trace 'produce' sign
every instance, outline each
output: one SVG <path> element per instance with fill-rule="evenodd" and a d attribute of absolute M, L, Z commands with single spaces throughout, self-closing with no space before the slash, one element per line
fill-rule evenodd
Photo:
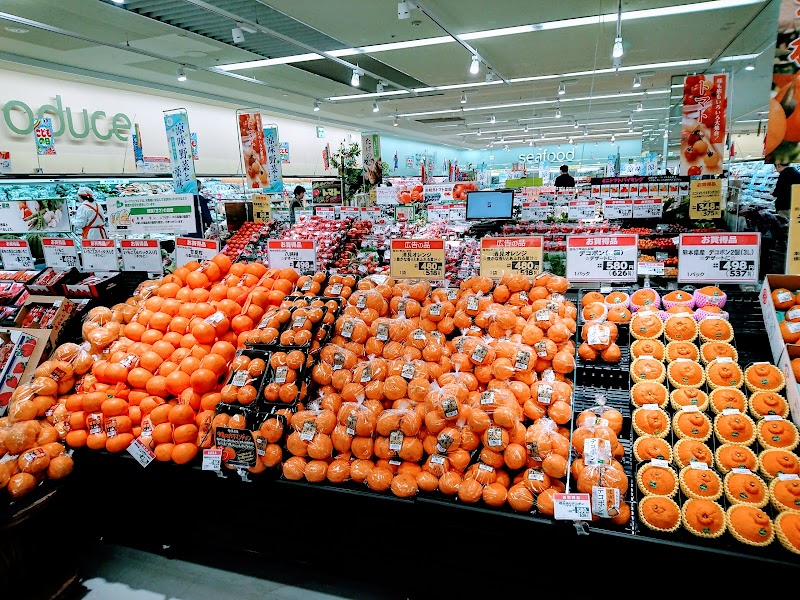
<path fill-rule="evenodd" d="M 498 279 L 507 273 L 514 274 L 520 274 L 526 277 L 534 277 L 542 271 L 542 260 L 543 238 L 538 236 L 522 237 L 483 238 L 481 242 L 480 259 L 480 273 L 482 277 Z"/>
<path fill-rule="evenodd" d="M 637 275 L 638 235 L 616 235 L 612 236 L 567 236 L 567 262 L 566 277 L 571 281 L 579 282 L 628 281 L 636 281 Z"/>
<path fill-rule="evenodd" d="M 392 278 L 399 279 L 445 279 L 445 253 L 443 240 L 391 240 L 391 255 L 390 270 Z"/>
<path fill-rule="evenodd" d="M 723 233 L 719 234 L 699 233 L 685 233 L 680 235 L 678 271 L 678 283 L 754 283 L 758 282 L 760 251 L 760 233 L 751 233 Z"/>
<path fill-rule="evenodd" d="M 317 270 L 316 259 L 316 242 L 313 240 L 269 240 L 268 244 L 269 266 L 274 269 L 292 268 L 300 274 Z"/>

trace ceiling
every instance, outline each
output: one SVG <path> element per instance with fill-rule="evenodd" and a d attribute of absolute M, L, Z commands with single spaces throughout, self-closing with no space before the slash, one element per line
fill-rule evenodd
<path fill-rule="evenodd" d="M 588 140 L 643 137 L 644 147 L 662 150 L 665 124 L 673 138 L 678 136 L 682 78 L 686 73 L 727 71 L 734 74 L 732 113 L 736 131 L 755 131 L 768 100 L 779 0 L 622 0 L 624 50 L 617 72 L 611 56 L 616 28 L 617 0 L 563 0 L 547 3 L 546 14 L 530 0 L 495 0 L 488 11 L 484 0 L 420 0 L 407 19 L 399 19 L 395 0 L 366 2 L 354 0 L 126 0 L 122 5 L 110 0 L 0 0 L 0 59 L 30 68 L 43 67 L 106 80 L 115 87 L 142 86 L 200 96 L 238 106 L 262 106 L 265 110 L 366 130 L 379 130 L 405 137 L 473 149 L 485 147 L 492 139 L 513 145 L 540 138 L 563 140 L 586 133 Z M 469 73 L 473 52 L 479 57 L 479 73 Z M 234 44 L 231 29 L 241 28 L 245 39 Z M 361 73 L 358 88 L 350 85 L 354 67 Z M 178 70 L 185 70 L 188 81 L 177 82 Z M 641 75 L 641 88 L 631 86 L 636 75 Z M 383 82 L 384 92 L 376 95 L 377 83 Z"/>

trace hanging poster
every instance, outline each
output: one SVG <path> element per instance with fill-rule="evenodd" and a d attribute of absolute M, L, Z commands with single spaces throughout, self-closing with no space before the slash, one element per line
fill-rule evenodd
<path fill-rule="evenodd" d="M 269 184 L 261 187 L 262 193 L 274 194 L 278 194 L 283 192 L 284 187 L 282 179 L 281 153 L 278 127 L 274 124 L 266 124 L 263 131 L 266 156 L 266 163 L 265 167 L 268 175 Z M 288 157 L 288 146 L 287 148 L 287 159 Z"/>
<path fill-rule="evenodd" d="M 265 136 L 260 113 L 242 113 L 238 114 L 239 139 L 244 171 L 247 181 L 247 187 L 253 189 L 270 188 L 270 179 L 267 164 L 267 154 L 265 144 Z"/>
<path fill-rule="evenodd" d="M 176 194 L 199 194 L 198 190 L 194 163 L 192 158 L 191 137 L 187 113 L 184 109 L 175 111 L 165 112 L 164 118 L 173 179 L 173 187 Z"/>
<path fill-rule="evenodd" d="M 800 21 L 797 16 L 800 6 L 796 0 L 781 0 L 777 25 L 777 38 L 773 66 L 771 97 L 769 101 L 768 121 L 764 145 L 765 163 L 774 164 L 790 164 L 800 160 L 800 127 L 797 122 L 800 117 L 800 108 L 795 101 L 796 76 L 800 69 Z"/>
<path fill-rule="evenodd" d="M 61 232 L 70 232 L 71 228 L 67 203 L 63 198 L 43 199 L 33 200 L 12 200 L 0 201 L 0 233 Z"/>
<path fill-rule="evenodd" d="M 680 175 L 691 176 L 722 173 L 725 144 L 727 132 L 726 124 L 728 81 L 726 74 L 688 75 L 684 82 L 681 144 L 680 153 Z"/>
<path fill-rule="evenodd" d="M 199 160 L 198 148 L 197 137 L 197 133 L 191 133 L 191 137 L 192 159 L 195 160 Z"/>
<path fill-rule="evenodd" d="M 33 133 L 37 151 L 37 155 L 56 155 L 54 144 L 54 137 L 52 123 L 52 119 L 48 117 L 34 120 Z"/>
<path fill-rule="evenodd" d="M 323 163 L 323 167 L 326 171 L 330 169 L 330 144 L 326 144 L 326 145 L 322 152 Z"/>
<path fill-rule="evenodd" d="M 341 205 L 342 201 L 341 188 L 341 183 L 338 181 L 324 180 L 314 180 L 312 183 L 313 204 L 337 204 Z"/>
<path fill-rule="evenodd" d="M 361 141 L 364 178 L 365 183 L 375 185 L 381 182 L 383 178 L 383 169 L 381 160 L 380 141 L 380 135 L 376 133 L 362 135 Z"/>
<path fill-rule="evenodd" d="M 290 153 L 289 142 L 281 142 L 279 146 L 280 162 L 283 163 L 290 163 Z"/>
<path fill-rule="evenodd" d="M 722 179 L 695 179 L 690 182 L 690 194 L 689 219 L 718 219 L 722 217 Z"/>
<path fill-rule="evenodd" d="M 134 124 L 134 129 L 131 135 L 132 144 L 134 153 L 134 160 L 137 166 L 137 170 L 138 172 L 140 163 L 144 163 L 143 148 L 141 135 L 138 122 Z"/>

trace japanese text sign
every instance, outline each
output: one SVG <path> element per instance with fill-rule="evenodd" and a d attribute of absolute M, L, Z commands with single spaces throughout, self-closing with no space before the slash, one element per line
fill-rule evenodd
<path fill-rule="evenodd" d="M 760 233 L 685 233 L 680 236 L 678 263 L 678 283 L 754 283 L 758 281 L 760 252 Z"/>
<path fill-rule="evenodd" d="M 638 239 L 637 235 L 626 234 L 622 235 L 617 234 L 613 236 L 603 236 L 599 235 L 579 236 L 575 235 L 567 237 L 566 277 L 571 281 L 577 282 L 614 281 L 636 281 L 637 277 Z"/>
<path fill-rule="evenodd" d="M 390 270 L 392 278 L 401 279 L 436 279 L 440 280 L 445 278 L 445 258 L 444 241 L 428 239 L 416 240 L 401 239 L 391 241 L 391 253 Z"/>
<path fill-rule="evenodd" d="M 486 237 L 481 240 L 480 255 L 480 276 L 499 280 L 505 273 L 520 274 L 529 277 L 534 277 L 542 271 L 542 264 L 543 238 L 539 236 L 531 236 L 529 237 L 506 237 L 494 238 Z"/>

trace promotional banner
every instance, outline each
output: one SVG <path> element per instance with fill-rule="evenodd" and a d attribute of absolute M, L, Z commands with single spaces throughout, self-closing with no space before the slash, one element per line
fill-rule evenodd
<path fill-rule="evenodd" d="M 269 184 L 262 187 L 261 192 L 271 194 L 279 194 L 283 192 L 284 186 L 282 179 L 282 165 L 281 146 L 279 140 L 279 132 L 276 124 L 266 124 L 263 131 L 265 151 L 267 161 L 265 166 L 269 180 Z M 287 160 L 288 158 L 288 145 L 287 147 Z"/>
<path fill-rule="evenodd" d="M 10 151 L 0 151 L 0 173 L 8 173 L 12 172 L 11 154 Z"/>
<path fill-rule="evenodd" d="M 728 100 L 728 74 L 688 75 L 684 80 L 680 166 L 680 174 L 689 176 L 722 173 L 727 129 L 726 124 Z"/>
<path fill-rule="evenodd" d="M 690 186 L 690 198 L 689 215 L 690 219 L 717 219 L 722 217 L 722 179 L 701 179 L 691 181 Z"/>
<path fill-rule="evenodd" d="M 184 109 L 175 111 L 165 112 L 164 118 L 168 147 L 170 151 L 170 157 L 174 191 L 179 194 L 187 194 L 198 195 L 198 190 L 194 163 L 192 157 L 191 133 L 189 128 L 188 115 Z"/>
<path fill-rule="evenodd" d="M 242 155 L 243 167 L 247 180 L 247 187 L 253 189 L 269 188 L 270 182 L 267 166 L 267 157 L 265 145 L 264 134 L 260 113 L 239 113 L 238 121 L 240 148 Z"/>
<path fill-rule="evenodd" d="M 330 144 L 326 144 L 326 147 L 322 151 L 323 167 L 326 171 L 330 169 Z"/>
<path fill-rule="evenodd" d="M 167 157 L 156 157 L 144 156 L 142 161 L 136 164 L 136 173 L 167 174 L 171 173 L 170 164 L 170 159 Z"/>
<path fill-rule="evenodd" d="M 383 178 L 383 170 L 381 158 L 380 141 L 380 135 L 376 133 L 370 134 L 362 134 L 361 142 L 363 167 L 363 175 L 365 183 L 375 185 L 381 182 Z"/>
<path fill-rule="evenodd" d="M 168 232 L 174 234 L 184 234 L 197 233 L 194 196 L 188 194 L 163 194 L 148 196 L 133 196 L 109 198 L 106 207 L 110 234 L 115 235 L 124 235 Z"/>
<path fill-rule="evenodd" d="M 290 151 L 289 142 L 281 142 L 279 146 L 280 162 L 283 163 L 290 163 Z"/>
<path fill-rule="evenodd" d="M 143 147 L 141 135 L 138 123 L 135 123 L 133 131 L 131 134 L 131 138 L 134 154 L 134 160 L 137 166 L 137 170 L 140 163 L 144 163 Z"/>
<path fill-rule="evenodd" d="M 514 237 L 494 238 L 486 237 L 481 240 L 480 253 L 480 276 L 499 280 L 504 274 L 519 274 L 529 277 L 534 277 L 542 271 L 543 255 L 543 236 L 531 236 L 529 237 Z"/>
<path fill-rule="evenodd" d="M 44 118 L 36 119 L 33 125 L 33 133 L 37 151 L 37 155 L 56 155 L 54 143 L 54 137 L 52 123 L 52 119 L 48 117 Z"/>
<path fill-rule="evenodd" d="M 10 200 L 0 201 L 0 233 L 61 232 L 70 232 L 71 228 L 68 207 L 65 199 L 61 198 L 51 199 L 23 200 Z"/>
<path fill-rule="evenodd" d="M 390 273 L 393 278 L 408 279 L 445 279 L 445 253 L 443 240 L 405 240 L 391 240 Z"/>
<path fill-rule="evenodd" d="M 771 164 L 788 164 L 800 161 L 800 106 L 796 104 L 795 95 L 797 86 L 796 75 L 800 70 L 800 20 L 798 16 L 800 5 L 797 0 L 781 0 L 779 9 L 777 38 L 773 66 L 771 98 L 769 102 L 768 121 L 764 145 L 765 162 Z"/>
<path fill-rule="evenodd" d="M 423 186 L 423 196 L 426 203 L 462 201 L 466 201 L 468 192 L 477 190 L 475 182 L 461 182 L 457 183 L 449 182 L 438 184 L 427 184 Z M 412 200 L 415 200 L 412 195 Z"/>
<path fill-rule="evenodd" d="M 728 283 L 754 283 L 758 282 L 760 251 L 760 232 L 748 233 L 713 234 L 703 233 L 684 233 L 680 235 L 678 263 L 678 283 L 707 283 L 711 284 Z"/>

